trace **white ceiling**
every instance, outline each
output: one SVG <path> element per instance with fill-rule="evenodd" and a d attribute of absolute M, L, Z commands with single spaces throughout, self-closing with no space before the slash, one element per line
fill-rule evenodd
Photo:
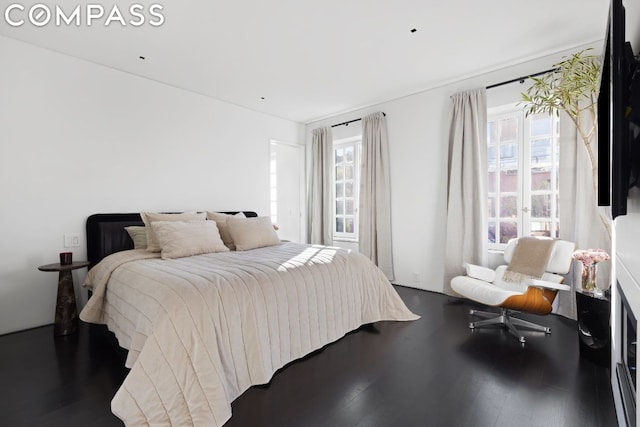
<path fill-rule="evenodd" d="M 88 28 L 84 23 L 79 27 L 34 26 L 28 23 L 20 27 L 11 27 L 0 17 L 0 34 L 279 117 L 303 123 L 406 95 L 602 39 L 605 31 L 609 0 L 393 0 L 324 0 L 320 1 L 288 0 L 153 0 L 163 6 L 165 21 L 162 26 L 123 27 L 116 22 L 105 28 L 104 18 Z M 22 2 L 27 8 L 34 4 L 58 5 L 68 13 L 78 4 L 103 4 L 110 9 L 114 2 L 67 0 L 49 1 Z M 128 22 L 128 6 L 141 0 L 116 1 Z M 14 1 L 0 0 L 3 12 Z"/>

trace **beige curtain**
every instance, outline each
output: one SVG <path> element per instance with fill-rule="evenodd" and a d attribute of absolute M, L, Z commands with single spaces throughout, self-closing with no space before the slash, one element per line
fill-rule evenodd
<path fill-rule="evenodd" d="M 307 205 L 308 241 L 312 244 L 332 245 L 332 193 L 333 151 L 333 143 L 330 127 L 313 129 L 311 149 L 311 159 Z"/>
<path fill-rule="evenodd" d="M 373 261 L 385 274 L 390 281 L 394 280 L 391 232 L 391 210 L 390 177 L 387 134 L 385 117 L 383 113 L 377 112 L 362 118 L 362 142 L 359 213 L 359 251 Z"/>
<path fill-rule="evenodd" d="M 611 255 L 611 239 L 599 216 L 600 211 L 597 204 L 592 185 L 593 179 L 590 163 L 582 140 L 578 134 L 574 124 L 564 111 L 560 113 L 560 124 L 559 159 L 560 163 L 559 174 L 559 204 L 560 238 L 575 242 L 578 249 L 601 248 Z M 564 282 L 572 287 L 572 292 L 559 292 L 555 302 L 554 312 L 576 320 L 575 289 L 580 287 L 581 279 L 581 263 L 574 261 L 572 271 Z M 603 287 L 609 283 L 611 270 L 611 260 L 598 265 L 598 286 Z M 592 141 L 594 153 L 597 153 L 597 140 Z M 590 126 L 589 119 L 585 116 L 586 125 Z"/>
<path fill-rule="evenodd" d="M 487 118 L 486 89 L 482 88 L 458 93 L 451 97 L 452 106 L 449 141 L 448 173 L 447 226 L 444 293 L 456 295 L 450 286 L 450 281 L 453 277 L 464 274 L 463 264 L 467 262 L 480 265 L 486 265 L 487 253 L 487 195 L 486 191 L 487 171 L 487 151 L 486 132 Z"/>

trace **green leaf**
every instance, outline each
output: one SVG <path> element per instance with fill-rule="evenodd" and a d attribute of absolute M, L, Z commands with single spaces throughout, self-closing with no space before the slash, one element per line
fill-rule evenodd
<path fill-rule="evenodd" d="M 589 53 L 592 49 L 587 49 L 575 53 L 554 65 L 554 71 L 541 76 L 531 76 L 532 85 L 526 92 L 522 92 L 522 103 L 526 109 L 527 115 L 538 113 L 554 113 L 558 115 L 560 110 L 566 111 L 572 117 L 577 118 L 582 110 L 593 109 L 595 114 L 596 106 L 593 101 L 597 97 L 601 68 L 599 58 Z"/>

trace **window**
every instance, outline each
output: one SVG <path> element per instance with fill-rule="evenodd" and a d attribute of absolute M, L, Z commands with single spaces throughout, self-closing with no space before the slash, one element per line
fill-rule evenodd
<path fill-rule="evenodd" d="M 504 247 L 509 239 L 521 236 L 540 236 L 559 237 L 558 199 L 558 180 L 559 158 L 558 135 L 558 118 L 552 115 L 540 114 L 525 117 L 524 110 L 512 108 L 501 113 L 490 114 L 487 127 L 488 195 L 488 236 L 489 248 L 499 249 Z"/>
<path fill-rule="evenodd" d="M 333 236 L 335 240 L 358 241 L 358 202 L 360 153 L 361 137 L 355 137 L 346 139 L 334 141 L 334 166 L 335 170 L 334 177 L 334 204 L 333 208 L 334 216 L 334 225 Z"/>

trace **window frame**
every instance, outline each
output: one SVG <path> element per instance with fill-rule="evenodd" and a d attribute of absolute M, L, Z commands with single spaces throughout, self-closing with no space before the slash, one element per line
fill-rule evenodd
<path fill-rule="evenodd" d="M 539 140 L 550 139 L 551 151 L 550 182 L 559 183 L 558 175 L 559 169 L 559 121 L 555 115 L 551 114 L 551 133 L 544 136 L 531 136 L 532 116 L 526 117 L 524 108 L 515 104 L 509 104 L 504 106 L 488 109 L 487 123 L 512 118 L 518 118 L 517 135 L 515 141 L 518 147 L 518 158 L 517 163 L 518 173 L 517 188 L 515 192 L 501 192 L 498 178 L 494 184 L 494 192 L 489 192 L 489 182 L 487 181 L 487 203 L 492 196 L 495 200 L 494 217 L 489 216 L 489 209 L 487 209 L 487 240 L 490 228 L 489 224 L 494 223 L 494 229 L 495 243 L 488 241 L 488 250 L 504 250 L 506 243 L 500 243 L 500 232 L 499 223 L 502 223 L 500 196 L 505 195 L 516 195 L 516 232 L 518 237 L 531 235 L 531 223 L 541 222 L 550 223 L 549 230 L 551 237 L 555 237 L 559 226 L 559 211 L 558 207 L 559 193 L 559 186 L 541 190 L 531 190 L 531 176 L 535 166 L 531 161 L 533 141 Z M 536 195 L 551 195 L 550 217 L 539 219 L 532 217 L 532 198 Z M 500 171 L 500 140 L 490 146 L 488 139 L 487 144 L 487 151 L 491 147 L 496 147 L 496 171 Z M 491 129 L 487 127 L 487 137 Z M 489 174 L 487 169 L 487 179 Z"/>
<path fill-rule="evenodd" d="M 332 156 L 333 154 L 332 189 L 332 204 L 331 209 L 332 215 L 332 235 L 334 241 L 352 242 L 357 243 L 359 240 L 359 198 L 360 176 L 360 167 L 362 143 L 362 135 L 333 140 Z M 354 154 L 353 165 L 354 169 L 353 184 L 353 192 L 354 212 L 353 216 L 354 224 L 354 233 L 342 232 L 336 230 L 337 219 L 340 217 L 347 218 L 346 214 L 339 215 L 336 211 L 337 199 L 336 188 L 338 182 L 336 179 L 336 171 L 339 164 L 336 163 L 336 149 L 348 147 L 346 146 L 354 146 Z M 347 197 L 343 193 L 342 200 L 346 201 Z M 345 182 L 344 175 L 342 182 Z"/>

